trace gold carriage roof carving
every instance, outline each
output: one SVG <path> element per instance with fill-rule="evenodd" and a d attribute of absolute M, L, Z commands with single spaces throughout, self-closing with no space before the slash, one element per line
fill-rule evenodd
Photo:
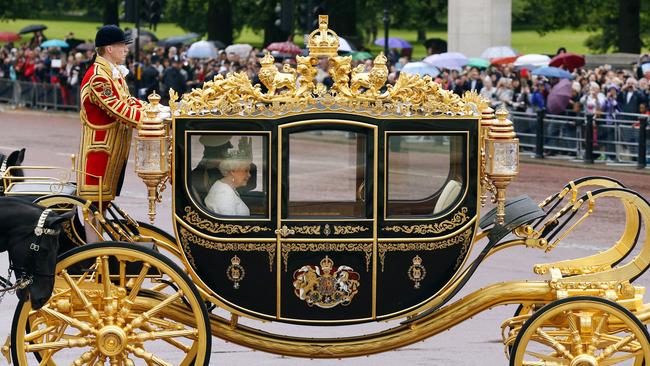
<path fill-rule="evenodd" d="M 329 111 L 358 112 L 379 116 L 434 116 L 438 115 L 461 116 L 477 116 L 487 105 L 487 101 L 474 92 L 467 92 L 461 97 L 451 91 L 444 89 L 428 75 L 422 76 L 415 74 L 401 73 L 395 83 L 386 85 L 389 72 L 386 56 L 382 53 L 375 57 L 372 68 L 367 72 L 363 64 L 352 68 L 352 56 L 339 56 L 337 52 L 339 41 L 337 34 L 328 28 L 328 16 L 322 14 L 319 18 L 319 28 L 309 35 L 307 42 L 309 56 L 295 56 L 296 67 L 286 64 L 279 70 L 272 55 L 268 52 L 260 61 L 259 79 L 267 91 L 259 84 L 254 84 L 245 72 L 232 73 L 215 76 L 213 80 L 205 82 L 202 88 L 196 88 L 181 97 L 171 88 L 169 106 L 175 116 L 213 115 L 277 116 L 291 113 Z M 318 58 L 328 58 L 329 74 L 334 82 L 329 91 L 323 84 L 316 81 Z"/>

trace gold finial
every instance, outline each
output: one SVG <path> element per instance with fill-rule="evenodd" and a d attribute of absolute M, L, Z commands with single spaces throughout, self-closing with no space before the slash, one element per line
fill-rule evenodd
<path fill-rule="evenodd" d="M 151 104 L 155 107 L 158 105 L 161 99 L 161 97 L 162 96 L 158 95 L 154 90 L 153 93 L 148 96 L 148 99 Z"/>
<path fill-rule="evenodd" d="M 323 56 L 332 57 L 338 55 L 339 42 L 338 35 L 333 31 L 328 28 L 328 15 L 319 15 L 319 28 L 311 33 L 308 38 L 307 47 L 310 51 L 310 56 L 320 57 Z"/>
<path fill-rule="evenodd" d="M 497 118 L 497 122 L 492 124 L 488 133 L 488 137 L 494 139 L 512 139 L 516 138 L 516 133 L 514 132 L 513 123 L 507 119 L 508 113 L 506 109 L 502 106 L 497 110 L 495 114 Z"/>

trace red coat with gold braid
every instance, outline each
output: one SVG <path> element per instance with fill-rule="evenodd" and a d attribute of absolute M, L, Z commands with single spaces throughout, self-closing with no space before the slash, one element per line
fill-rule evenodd
<path fill-rule="evenodd" d="M 81 139 L 78 160 L 77 174 L 78 196 L 95 202 L 102 201 L 107 202 L 113 200 L 119 193 L 124 176 L 124 170 L 128 158 L 132 134 L 132 130 L 144 116 L 143 109 L 143 103 L 130 95 L 126 81 L 118 69 L 104 58 L 97 56 L 96 60 L 84 76 L 81 86 L 81 106 L 80 117 L 82 125 Z"/>

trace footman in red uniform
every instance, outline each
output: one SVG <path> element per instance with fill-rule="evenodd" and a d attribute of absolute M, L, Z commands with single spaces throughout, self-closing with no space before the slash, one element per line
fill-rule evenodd
<path fill-rule="evenodd" d="M 131 41 L 119 27 L 112 25 L 101 27 L 97 33 L 95 41 L 96 51 L 95 61 L 84 76 L 81 86 L 81 107 L 80 116 L 82 127 L 78 164 L 78 172 L 77 180 L 79 196 L 97 203 L 101 202 L 106 203 L 111 201 L 119 194 L 123 179 L 131 142 L 132 130 L 144 116 L 144 103 L 131 96 L 125 78 L 129 71 L 124 65 L 128 51 L 128 45 Z"/>

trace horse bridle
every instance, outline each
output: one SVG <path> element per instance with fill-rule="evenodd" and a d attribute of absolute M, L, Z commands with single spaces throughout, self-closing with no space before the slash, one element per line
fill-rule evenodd
<path fill-rule="evenodd" d="M 31 284 L 35 276 L 44 277 L 54 277 L 54 274 L 48 274 L 35 272 L 35 267 L 36 255 L 39 251 L 41 241 L 45 235 L 52 236 L 58 236 L 61 231 L 48 228 L 45 228 L 45 224 L 47 217 L 52 211 L 52 209 L 45 209 L 41 214 L 34 229 L 34 233 L 36 237 L 34 241 L 30 243 L 28 256 L 24 262 L 22 267 L 17 267 L 10 263 L 9 272 L 13 271 L 16 275 L 18 288 L 23 289 Z"/>

